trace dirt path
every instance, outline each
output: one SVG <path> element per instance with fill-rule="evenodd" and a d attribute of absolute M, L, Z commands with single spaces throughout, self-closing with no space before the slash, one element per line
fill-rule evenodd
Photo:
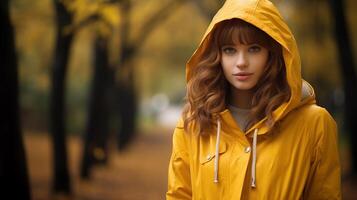
<path fill-rule="evenodd" d="M 70 198 L 61 196 L 54 197 L 50 195 L 51 160 L 51 151 L 50 140 L 48 136 L 44 134 L 26 134 L 25 141 L 28 161 L 29 165 L 30 179 L 32 190 L 32 196 L 34 200 L 60 199 L 91 200 L 154 200 L 165 199 L 165 195 L 167 180 L 167 168 L 171 145 L 171 137 L 169 131 L 164 132 L 166 133 L 146 134 L 140 135 L 132 146 L 124 152 L 111 152 L 109 165 L 97 167 L 92 170 L 92 177 L 91 181 L 81 181 L 79 178 L 79 160 L 81 153 L 81 143 L 78 137 L 69 137 L 70 166 L 73 190 L 74 195 Z"/>

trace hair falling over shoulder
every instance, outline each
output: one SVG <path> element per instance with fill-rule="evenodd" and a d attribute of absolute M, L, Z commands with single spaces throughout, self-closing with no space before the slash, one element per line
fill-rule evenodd
<path fill-rule="evenodd" d="M 269 57 L 264 74 L 258 82 L 254 89 L 255 91 L 252 101 L 252 105 L 248 123 L 246 130 L 260 120 L 267 116 L 267 124 L 272 127 L 275 123 L 272 113 L 277 108 L 283 103 L 289 100 L 291 93 L 286 78 L 286 71 L 281 46 L 266 33 L 252 25 L 240 19 L 231 19 L 219 23 L 212 32 L 212 36 L 197 65 L 191 68 L 190 75 L 187 85 L 186 101 L 182 115 L 184 122 L 184 127 L 187 132 L 189 128 L 192 128 L 200 134 L 205 134 L 211 130 L 219 113 L 226 109 L 227 97 L 229 94 L 229 84 L 225 78 L 220 62 L 221 60 L 221 47 L 228 44 L 234 44 L 238 42 L 242 44 L 251 44 L 256 43 L 268 49 L 269 51 Z"/>
<path fill-rule="evenodd" d="M 226 102 L 225 101 L 226 91 L 227 93 L 226 84 L 227 84 L 223 74 L 223 70 L 219 67 L 220 63 L 220 55 L 216 52 L 218 49 L 207 53 L 207 54 L 192 71 L 192 78 L 188 81 L 187 86 L 186 103 L 183 111 L 184 127 L 186 131 L 189 125 L 192 121 L 196 121 L 195 128 L 197 128 L 199 133 L 202 134 L 207 130 L 211 129 L 212 123 L 213 115 L 222 111 L 225 107 Z"/>

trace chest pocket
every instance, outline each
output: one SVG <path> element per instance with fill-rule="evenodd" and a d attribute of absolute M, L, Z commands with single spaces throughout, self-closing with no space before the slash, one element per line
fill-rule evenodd
<path fill-rule="evenodd" d="M 207 151 L 203 151 L 200 157 L 200 161 L 201 165 L 204 165 L 209 162 L 214 162 L 215 155 L 216 153 L 216 149 L 211 147 Z M 224 154 L 227 150 L 227 145 L 226 143 L 221 141 L 219 147 L 219 155 Z"/>
<path fill-rule="evenodd" d="M 201 177 L 202 178 L 204 182 L 213 184 L 214 176 L 214 170 L 216 154 L 215 143 L 211 143 L 207 149 L 201 149 L 200 161 L 200 165 Z M 223 181 L 227 176 L 228 163 L 227 152 L 227 144 L 223 141 L 221 141 L 219 147 L 218 169 L 218 177 L 219 181 Z"/>

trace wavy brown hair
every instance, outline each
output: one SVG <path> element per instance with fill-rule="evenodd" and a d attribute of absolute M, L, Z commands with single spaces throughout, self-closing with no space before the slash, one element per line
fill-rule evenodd
<path fill-rule="evenodd" d="M 225 78 L 221 64 L 221 49 L 223 45 L 242 44 L 258 44 L 269 51 L 269 56 L 265 70 L 262 76 L 254 88 L 254 95 L 251 104 L 251 109 L 247 126 L 244 127 L 244 131 L 249 129 L 252 125 L 267 116 L 267 124 L 272 127 L 275 123 L 272 112 L 284 102 L 288 101 L 291 95 L 290 89 L 286 79 L 286 71 L 281 46 L 267 34 L 258 28 L 240 19 L 231 19 L 218 23 L 211 34 L 210 42 L 200 58 L 198 64 L 191 69 L 187 86 L 186 103 L 183 110 L 184 127 L 186 131 L 191 124 L 194 124 L 199 134 L 204 134 L 211 130 L 215 122 L 215 118 L 219 117 L 218 113 L 226 109 L 226 106 L 229 95 L 229 84 Z"/>

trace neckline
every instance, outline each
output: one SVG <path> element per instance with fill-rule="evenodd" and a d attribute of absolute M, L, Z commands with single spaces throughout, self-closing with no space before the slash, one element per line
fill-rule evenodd
<path fill-rule="evenodd" d="M 250 109 L 246 109 L 237 107 L 230 104 L 228 104 L 228 109 L 235 112 L 246 113 L 250 112 Z"/>

